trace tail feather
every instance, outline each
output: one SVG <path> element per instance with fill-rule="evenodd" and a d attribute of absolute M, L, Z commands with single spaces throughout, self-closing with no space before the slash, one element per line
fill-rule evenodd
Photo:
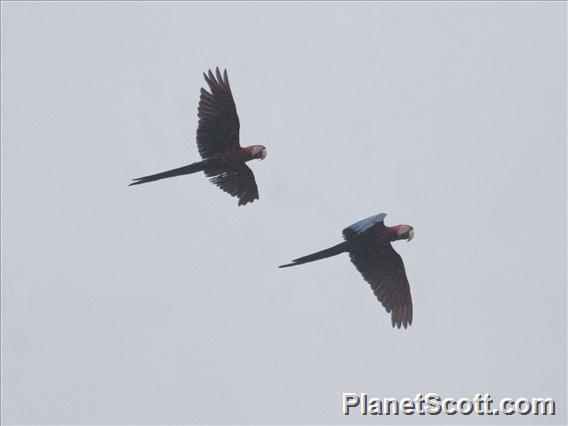
<path fill-rule="evenodd" d="M 129 184 L 129 186 L 141 184 L 154 181 L 176 176 L 195 173 L 204 170 L 205 165 L 205 161 L 200 161 L 189 165 L 174 169 L 164 172 L 142 177 L 134 179 L 132 183 Z"/>
<path fill-rule="evenodd" d="M 334 256 L 342 253 L 347 251 L 347 242 L 342 242 L 342 243 L 324 250 L 308 255 L 295 259 L 291 263 L 279 266 L 279 268 L 282 268 L 294 266 L 326 258 Z"/>

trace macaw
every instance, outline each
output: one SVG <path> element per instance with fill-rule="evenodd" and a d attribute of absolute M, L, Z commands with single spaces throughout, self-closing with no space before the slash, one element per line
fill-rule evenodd
<path fill-rule="evenodd" d="M 254 145 L 242 148 L 239 142 L 239 133 L 240 125 L 226 70 L 221 77 L 220 69 L 216 67 L 216 76 L 209 70 L 208 74 L 203 74 L 206 81 L 210 88 L 210 92 L 201 87 L 197 118 L 199 118 L 196 141 L 199 153 L 203 160 L 189 165 L 164 172 L 134 179 L 130 185 L 136 185 L 171 177 L 199 172 L 203 171 L 210 181 L 232 196 L 237 197 L 239 207 L 260 198 L 253 173 L 245 163 L 254 159 L 266 159 L 267 149 L 262 145 Z"/>
<path fill-rule="evenodd" d="M 376 297 L 391 316 L 392 326 L 400 329 L 401 325 L 405 329 L 412 324 L 413 310 L 409 284 L 401 256 L 393 249 L 391 242 L 404 239 L 410 241 L 414 236 L 414 228 L 408 225 L 400 225 L 389 227 L 384 225 L 385 213 L 380 213 L 357 222 L 344 229 L 343 233 L 344 241 L 332 247 L 294 260 L 290 264 L 281 265 L 280 268 L 285 268 L 334 256 L 345 252 L 349 254 L 350 260 L 370 285 Z"/>

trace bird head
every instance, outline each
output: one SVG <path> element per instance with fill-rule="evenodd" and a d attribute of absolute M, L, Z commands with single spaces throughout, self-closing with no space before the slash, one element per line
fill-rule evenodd
<path fill-rule="evenodd" d="M 413 227 L 408 225 L 398 225 L 396 231 L 398 241 L 399 240 L 405 239 L 408 241 L 412 240 L 414 237 L 415 232 Z"/>
<path fill-rule="evenodd" d="M 252 154 L 253 158 L 259 159 L 261 160 L 265 159 L 267 155 L 267 151 L 265 147 L 262 145 L 254 145 L 252 148 Z"/>

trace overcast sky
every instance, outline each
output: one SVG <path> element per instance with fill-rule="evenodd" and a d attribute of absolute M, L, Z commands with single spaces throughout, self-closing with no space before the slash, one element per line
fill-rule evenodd
<path fill-rule="evenodd" d="M 466 423 L 545 424 L 566 423 L 566 3 L 180 3 L 63 3 L 2 2 L 2 152 L 2 424 L 250 423 L 261 424 Z M 218 65 L 227 68 L 241 123 L 242 145 L 265 144 L 269 157 L 252 163 L 261 199 L 243 208 L 199 174 L 128 188 L 130 179 L 198 161 L 195 139 L 197 106 L 203 71 Z M 392 329 L 389 317 L 345 255 L 283 271 L 277 265 L 340 242 L 343 227 L 378 212 L 387 212 L 386 225 L 411 224 L 417 232 L 414 241 L 393 244 L 405 261 L 414 303 L 414 322 L 408 330 Z M 365 392 L 374 397 L 409 397 L 430 392 L 456 398 L 489 392 L 495 398 L 550 397 L 558 399 L 557 417 L 344 417 L 341 413 L 342 392 Z"/>

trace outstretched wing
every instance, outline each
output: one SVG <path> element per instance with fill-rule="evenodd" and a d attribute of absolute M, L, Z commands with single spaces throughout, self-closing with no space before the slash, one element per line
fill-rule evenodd
<path fill-rule="evenodd" d="M 385 212 L 376 215 L 363 219 L 351 225 L 343 230 L 343 235 L 346 240 L 349 240 L 363 234 L 372 229 L 376 227 L 385 227 L 383 222 L 386 216 Z"/>
<path fill-rule="evenodd" d="M 393 327 L 405 327 L 411 325 L 413 316 L 411 295 L 409 284 L 402 259 L 389 242 L 378 242 L 368 241 L 353 245 L 350 251 L 350 259 L 362 276 L 370 285 L 376 297 L 390 315 Z"/>
<path fill-rule="evenodd" d="M 246 164 L 241 164 L 240 166 L 228 169 L 214 175 L 210 179 L 211 182 L 218 186 L 222 190 L 239 199 L 238 205 L 241 206 L 260 198 L 259 197 L 258 190 L 252 170 Z M 205 171 L 207 175 L 211 176 L 213 173 Z"/>
<path fill-rule="evenodd" d="M 207 158 L 214 154 L 231 149 L 236 149 L 240 148 L 239 141 L 239 130 L 240 126 L 236 108 L 230 88 L 226 70 L 225 69 L 223 77 L 217 67 L 215 77 L 210 69 L 207 76 L 204 72 L 204 77 L 210 88 L 210 93 L 201 87 L 200 99 L 198 109 L 198 114 L 199 120 L 197 132 L 197 144 L 199 153 L 202 158 Z"/>

